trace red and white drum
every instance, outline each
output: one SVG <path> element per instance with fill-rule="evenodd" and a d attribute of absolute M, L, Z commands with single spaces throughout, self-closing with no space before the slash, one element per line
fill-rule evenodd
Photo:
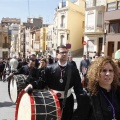
<path fill-rule="evenodd" d="M 19 92 L 23 89 L 25 81 L 27 77 L 26 75 L 21 74 L 19 75 L 15 75 L 10 79 L 8 81 L 8 90 L 9 96 L 11 100 L 11 101 L 15 103 L 17 99 Z"/>
<path fill-rule="evenodd" d="M 33 93 L 31 94 L 30 95 L 23 90 L 22 90 L 19 95 L 17 100 L 16 105 L 15 120 L 61 120 L 61 111 L 59 101 L 57 97 L 53 91 L 51 90 L 39 91 L 41 90 L 33 90 Z"/>

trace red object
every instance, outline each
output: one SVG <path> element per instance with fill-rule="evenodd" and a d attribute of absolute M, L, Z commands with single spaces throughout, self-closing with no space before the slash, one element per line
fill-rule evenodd
<path fill-rule="evenodd" d="M 82 41 L 84 42 L 81 44 L 86 45 L 87 44 L 86 41 Z"/>
<path fill-rule="evenodd" d="M 36 120 L 37 113 L 42 114 L 37 111 L 41 108 L 43 107 L 41 106 L 47 106 L 48 103 L 48 106 L 53 108 L 55 109 L 53 111 L 57 111 L 53 114 L 52 113 L 52 111 L 50 111 L 52 115 L 53 115 L 55 114 L 57 118 L 57 120 L 61 120 L 61 113 L 60 104 L 57 96 L 52 90 L 40 92 L 41 91 L 37 91 L 37 90 L 32 93 L 26 96 L 29 96 L 29 98 L 27 97 L 23 97 L 25 93 L 26 95 L 27 93 L 23 90 L 21 90 L 20 95 L 19 93 L 18 98 L 16 102 L 16 107 L 15 116 L 15 120 L 19 120 L 18 117 L 21 111 L 19 111 L 20 106 L 22 106 L 21 101 L 25 101 L 23 99 L 27 100 L 25 99 L 28 98 L 26 99 L 30 100 L 31 112 L 30 120 Z M 38 104 L 36 103 L 41 100 L 43 99 L 45 103 L 43 103 L 43 105 L 40 104 L 42 103 Z M 47 113 L 43 110 L 44 115 L 45 113 L 46 118 L 49 118 L 49 114 L 48 116 Z M 53 100 L 55 105 L 56 106 L 49 106 L 49 105 L 53 104 Z M 37 94 L 39 93 L 41 96 L 38 97 Z M 27 106 L 23 106 L 27 108 L 29 107 Z M 38 116 L 40 117 L 43 115 Z M 29 118 L 29 113 L 28 116 Z M 36 99 L 37 97 L 37 101 Z M 50 102 L 49 100 L 50 98 Z M 48 95 L 50 96 L 47 96 Z M 46 110 L 47 112 L 47 109 Z"/>
<path fill-rule="evenodd" d="M 67 49 L 71 49 L 71 44 L 67 43 L 69 44 L 66 44 Z"/>

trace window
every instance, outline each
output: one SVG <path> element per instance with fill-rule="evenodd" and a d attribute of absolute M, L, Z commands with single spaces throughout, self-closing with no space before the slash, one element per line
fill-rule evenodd
<path fill-rule="evenodd" d="M 89 40 L 88 43 L 88 51 L 90 52 L 94 52 L 94 40 Z"/>
<path fill-rule="evenodd" d="M 92 14 L 88 14 L 87 17 L 87 28 L 92 28 L 93 29 L 95 23 L 94 14 L 93 12 Z"/>
<path fill-rule="evenodd" d="M 85 5 L 86 8 L 90 8 L 91 7 L 96 6 L 96 0 L 86 0 Z"/>
<path fill-rule="evenodd" d="M 119 29 L 119 25 L 116 23 L 111 23 L 110 26 L 110 33 L 118 33 Z"/>
<path fill-rule="evenodd" d="M 61 27 L 65 27 L 65 16 L 63 14 L 61 17 Z"/>
<path fill-rule="evenodd" d="M 32 40 L 34 38 L 34 34 L 32 32 Z"/>
<path fill-rule="evenodd" d="M 120 9 L 120 1 L 118 1 L 118 9 Z"/>
<path fill-rule="evenodd" d="M 69 40 L 69 34 L 67 34 L 67 40 Z"/>
<path fill-rule="evenodd" d="M 98 13 L 97 26 L 98 27 L 102 27 L 102 12 L 100 10 Z"/>
<path fill-rule="evenodd" d="M 113 3 L 108 3 L 107 6 L 107 11 L 111 11 L 116 10 L 116 2 L 111 2 Z"/>
<path fill-rule="evenodd" d="M 61 35 L 61 41 L 60 45 L 63 45 L 64 43 L 64 35 Z"/>
<path fill-rule="evenodd" d="M 82 24 L 82 28 L 84 28 L 85 22 L 83 20 Z"/>
<path fill-rule="evenodd" d="M 7 43 L 7 37 L 4 37 L 5 42 L 3 43 Z"/>
<path fill-rule="evenodd" d="M 66 2 L 62 2 L 62 7 L 66 7 Z"/>

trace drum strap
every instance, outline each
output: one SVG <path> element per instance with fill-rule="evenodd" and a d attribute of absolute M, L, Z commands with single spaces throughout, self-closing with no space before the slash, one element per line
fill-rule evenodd
<path fill-rule="evenodd" d="M 64 97 L 62 104 L 61 118 L 62 118 L 63 110 L 65 106 L 66 102 L 67 95 L 69 87 L 71 76 L 71 66 L 72 65 L 68 64 L 68 69 L 67 80 L 65 88 Z"/>

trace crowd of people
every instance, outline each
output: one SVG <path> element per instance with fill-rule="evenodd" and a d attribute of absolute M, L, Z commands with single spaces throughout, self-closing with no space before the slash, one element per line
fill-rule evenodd
<path fill-rule="evenodd" d="M 80 65 L 79 69 L 77 68 L 76 63 L 72 60 L 72 56 L 68 56 L 68 49 L 63 45 L 57 47 L 56 53 L 55 57 L 52 57 L 49 53 L 47 57 L 41 56 L 40 60 L 36 59 L 36 55 L 32 54 L 29 59 L 29 61 L 25 60 L 27 58 L 17 59 L 14 55 L 12 59 L 8 59 L 5 61 L 0 61 L 0 76 L 1 80 L 5 81 L 5 75 L 7 75 L 7 69 L 9 72 L 9 78 L 10 78 L 15 75 L 20 74 L 28 75 L 28 76 L 25 82 L 25 86 L 23 86 L 23 89 L 30 94 L 31 94 L 33 89 L 43 89 L 47 87 L 47 88 L 52 89 L 58 98 L 59 99 L 60 107 L 62 112 L 61 116 L 61 120 L 120 120 L 120 64 L 120 59 L 113 59 L 107 56 L 94 56 L 94 60 L 93 61 L 88 57 L 85 55 L 83 55 L 83 59 L 80 61 Z M 72 93 L 72 89 L 73 89 L 76 96 L 77 101 L 78 105 L 77 109 L 74 112 L 74 98 Z"/>

